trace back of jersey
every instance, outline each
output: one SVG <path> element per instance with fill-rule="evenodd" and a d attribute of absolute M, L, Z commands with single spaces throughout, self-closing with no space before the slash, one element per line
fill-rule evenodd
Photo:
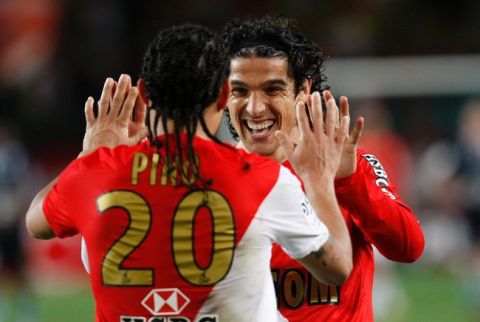
<path fill-rule="evenodd" d="M 199 175 L 190 171 L 185 163 L 185 171 L 168 169 L 163 157 L 146 143 L 135 147 L 118 147 L 112 150 L 102 149 L 71 164 L 62 174 L 56 186 L 46 199 L 44 211 L 57 236 L 64 237 L 80 232 L 84 238 L 88 254 L 92 287 L 95 296 L 97 321 L 120 321 L 124 322 L 161 321 L 269 321 L 276 319 L 276 302 L 269 266 L 272 240 L 277 240 L 293 232 L 302 231 L 309 238 L 322 242 L 318 237 L 320 230 L 305 219 L 299 227 L 291 227 L 274 215 L 280 212 L 265 204 L 281 205 L 287 203 L 268 197 L 276 195 L 282 172 L 279 165 L 269 160 L 229 149 L 212 142 L 196 138 L 194 144 L 200 167 Z M 196 189 L 189 184 L 200 178 L 207 184 L 206 188 Z M 300 206 L 302 196 L 292 196 Z M 292 191 L 301 191 L 297 181 Z"/>

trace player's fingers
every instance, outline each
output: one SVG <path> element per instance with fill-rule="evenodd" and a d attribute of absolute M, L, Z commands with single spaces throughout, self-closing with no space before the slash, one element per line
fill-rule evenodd
<path fill-rule="evenodd" d="M 312 102 L 311 95 L 309 94 L 307 94 L 305 102 L 305 109 L 307 114 L 307 118 L 309 125 L 310 129 L 314 130 L 313 129 L 313 121 L 312 116 L 313 118 L 312 109 Z"/>
<path fill-rule="evenodd" d="M 133 110 L 138 96 L 138 90 L 135 86 L 128 91 L 127 97 L 126 97 L 122 108 L 120 112 L 119 117 L 120 121 L 124 122 L 128 122 L 132 117 Z"/>
<path fill-rule="evenodd" d="M 336 104 L 335 100 L 332 94 L 329 90 L 327 90 L 323 92 L 324 99 L 326 103 L 329 102 L 333 101 Z M 339 127 L 340 117 L 336 117 L 338 118 L 335 118 L 335 127 L 337 128 Z M 328 106 L 327 103 L 326 106 Z"/>
<path fill-rule="evenodd" d="M 311 95 L 312 113 L 312 119 L 314 132 L 318 135 L 319 135 L 323 134 L 324 128 L 323 112 L 322 108 L 322 104 L 320 94 L 319 92 L 315 92 Z"/>
<path fill-rule="evenodd" d="M 350 115 L 349 110 L 349 102 L 347 97 L 345 96 L 341 96 L 339 100 L 340 108 L 340 116 L 339 114 L 340 119 L 344 116 L 348 116 Z"/>
<path fill-rule="evenodd" d="M 129 93 L 129 91 L 132 87 L 131 79 L 129 75 L 129 79 L 128 81 L 125 89 L 125 93 L 123 99 L 125 100 L 127 97 Z M 113 96 L 112 99 L 113 101 Z"/>
<path fill-rule="evenodd" d="M 109 98 L 110 106 L 113 104 L 113 98 L 116 92 L 117 87 L 117 83 L 118 82 L 114 81 L 112 88 L 111 94 Z"/>
<path fill-rule="evenodd" d="M 296 105 L 296 113 L 300 136 L 302 140 L 308 137 L 309 132 L 311 132 L 308 119 L 308 116 L 305 109 L 305 104 L 303 101 L 299 101 Z"/>
<path fill-rule="evenodd" d="M 88 97 L 88 98 L 85 104 L 85 115 L 87 128 L 91 126 L 92 126 L 95 121 L 95 117 L 93 109 L 94 104 L 94 100 L 92 97 Z"/>
<path fill-rule="evenodd" d="M 306 98 L 306 102 L 308 106 L 312 106 L 312 94 L 307 94 Z"/>
<path fill-rule="evenodd" d="M 335 134 L 335 130 L 337 126 L 338 122 L 338 109 L 334 98 L 331 94 L 330 91 L 324 91 L 323 93 L 326 104 L 326 109 L 325 128 L 325 132 L 329 137 L 333 137 Z"/>
<path fill-rule="evenodd" d="M 145 124 L 147 108 L 146 104 L 142 98 L 138 95 L 135 103 L 134 110 L 134 115 L 133 119 L 135 123 L 141 124 Z"/>
<path fill-rule="evenodd" d="M 132 84 L 130 76 L 129 75 L 126 89 L 125 99 L 126 97 L 127 96 L 129 92 L 132 87 Z"/>
<path fill-rule="evenodd" d="M 274 134 L 280 145 L 284 150 L 288 159 L 290 159 L 291 155 L 293 154 L 294 148 L 294 143 L 282 132 L 277 130 Z"/>
<path fill-rule="evenodd" d="M 364 122 L 365 122 L 363 117 L 359 117 L 356 119 L 355 126 L 351 135 L 350 138 L 352 144 L 357 145 L 363 131 L 364 126 Z"/>
<path fill-rule="evenodd" d="M 127 89 L 129 85 L 131 82 L 130 76 L 126 74 L 122 74 L 119 79 L 118 85 L 114 95 L 113 97 L 113 101 L 111 107 L 111 113 L 112 117 L 114 117 L 118 116 L 121 108 L 124 103 L 126 95 L 128 95 Z"/>
<path fill-rule="evenodd" d="M 337 142 L 342 143 L 344 143 L 348 135 L 349 128 L 350 124 L 350 116 L 346 116 L 348 115 L 341 117 L 339 128 L 337 134 Z"/>
<path fill-rule="evenodd" d="M 98 104 L 98 116 L 100 117 L 105 116 L 108 112 L 108 110 L 112 91 L 115 81 L 111 78 L 107 78 L 104 85 L 100 99 L 97 104 Z"/>

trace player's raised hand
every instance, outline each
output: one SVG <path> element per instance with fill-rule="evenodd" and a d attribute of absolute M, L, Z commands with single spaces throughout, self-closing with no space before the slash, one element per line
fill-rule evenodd
<path fill-rule="evenodd" d="M 339 121 L 339 111 L 332 96 L 333 103 L 327 101 L 326 108 L 326 117 L 324 122 L 323 118 L 322 105 L 319 92 L 315 92 L 307 99 L 309 112 L 312 126 L 310 124 L 305 108 L 305 104 L 302 102 L 297 103 L 296 110 L 300 139 L 298 144 L 294 144 L 285 134 L 280 131 L 275 132 L 276 137 L 285 150 L 288 158 L 295 171 L 302 179 L 321 176 L 326 176 L 333 179 L 339 167 L 342 155 L 343 147 L 348 134 L 350 120 L 349 115 L 343 115 Z"/>
<path fill-rule="evenodd" d="M 94 99 L 90 96 L 85 103 L 86 130 L 83 142 L 83 149 L 81 156 L 89 153 L 102 146 L 113 147 L 123 144 L 130 145 L 136 144 L 149 133 L 145 125 L 146 106 L 139 97 L 139 93 L 137 87 L 132 87 L 130 76 L 122 74 L 117 84 L 112 78 L 107 78 L 98 104 L 98 114 L 95 118 L 94 107 Z M 135 116 L 132 115 L 135 108 Z"/>
<path fill-rule="evenodd" d="M 363 117 L 358 117 L 355 122 L 353 130 L 349 135 L 347 132 L 347 138 L 344 145 L 343 150 L 341 162 L 338 170 L 336 174 L 336 178 L 345 178 L 353 174 L 356 170 L 357 159 L 356 152 L 358 144 L 364 125 L 364 121 Z M 347 97 L 341 96 L 339 101 L 340 103 L 340 109 L 339 120 L 345 116 L 350 116 L 349 111 L 349 103 Z M 324 91 L 323 96 L 327 106 L 331 104 L 336 106 L 336 103 L 330 91 Z"/>

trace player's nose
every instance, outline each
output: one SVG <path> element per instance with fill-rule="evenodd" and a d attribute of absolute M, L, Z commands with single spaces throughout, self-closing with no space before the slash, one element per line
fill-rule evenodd
<path fill-rule="evenodd" d="M 246 110 L 252 116 L 259 116 L 263 113 L 265 112 L 267 104 L 264 101 L 260 95 L 253 93 L 252 94 L 248 99 Z"/>

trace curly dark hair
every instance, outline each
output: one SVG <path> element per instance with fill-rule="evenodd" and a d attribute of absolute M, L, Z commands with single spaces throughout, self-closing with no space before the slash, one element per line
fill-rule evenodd
<path fill-rule="evenodd" d="M 324 72 L 324 63 L 326 56 L 315 43 L 309 40 L 301 33 L 293 19 L 285 16 L 266 16 L 261 18 L 246 19 L 242 20 L 236 19 L 227 24 L 224 28 L 223 39 L 230 49 L 229 54 L 230 59 L 242 57 L 281 58 L 286 58 L 288 61 L 288 68 L 287 75 L 294 80 L 295 95 L 303 88 L 304 82 L 308 79 L 312 80 L 311 91 L 321 91 L 327 88 L 324 84 L 327 78 Z M 238 139 L 238 135 L 233 128 L 230 121 L 230 116 L 227 109 L 226 113 L 228 117 L 230 126 L 230 131 L 234 137 Z"/>
<path fill-rule="evenodd" d="M 322 86 L 327 78 L 324 72 L 324 63 L 326 56 L 315 43 L 309 40 L 301 33 L 293 19 L 285 16 L 266 16 L 261 18 L 240 20 L 236 19 L 227 24 L 224 29 L 223 39 L 230 47 L 229 58 L 246 57 L 266 57 L 287 58 L 289 67 L 288 72 L 288 76 L 292 77 L 294 81 L 296 94 L 300 91 L 306 79 L 310 78 L 312 81 L 312 91 L 318 91 L 323 89 Z"/>
<path fill-rule="evenodd" d="M 227 50 L 217 34 L 206 27 L 197 25 L 185 24 L 167 28 L 160 31 L 148 47 L 144 56 L 140 76 L 144 81 L 148 98 L 152 101 L 152 107 L 156 111 L 152 126 L 149 112 L 147 116 L 151 143 L 159 148 L 163 146 L 166 150 L 167 163 L 173 168 L 184 172 L 185 151 L 182 151 L 180 136 L 184 129 L 187 134 L 187 146 L 186 157 L 196 174 L 198 174 L 198 161 L 195 156 L 192 143 L 199 122 L 208 137 L 216 142 L 223 145 L 207 128 L 203 113 L 205 109 L 218 98 L 221 87 L 228 74 L 228 61 Z M 175 149 L 171 150 L 168 138 L 161 143 L 157 137 L 157 129 L 160 121 L 167 136 L 167 118 L 174 121 L 173 135 L 175 139 Z M 175 162 L 175 158 L 180 158 L 179 162 Z"/>

